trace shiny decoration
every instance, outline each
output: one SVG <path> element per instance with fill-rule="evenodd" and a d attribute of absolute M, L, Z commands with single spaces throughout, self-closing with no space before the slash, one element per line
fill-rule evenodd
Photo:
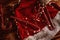
<path fill-rule="evenodd" d="M 12 18 L 15 18 L 17 21 L 18 22 L 18 25 L 17 26 L 18 26 L 19 34 L 22 40 L 24 40 L 24 38 L 28 38 L 29 36 L 31 36 L 31 35 L 33 36 L 35 34 L 39 33 L 45 26 L 48 26 L 48 28 L 51 31 L 54 30 L 54 25 L 53 25 L 52 19 L 54 19 L 55 16 L 56 16 L 56 14 L 57 14 L 58 10 L 57 10 L 58 8 L 54 7 L 53 5 L 51 5 L 53 2 L 48 2 L 48 3 L 45 2 L 46 4 L 43 5 L 43 4 L 41 4 L 42 2 L 40 2 L 40 0 L 31 0 L 31 1 L 27 1 L 27 0 L 21 0 L 21 2 L 19 6 L 16 8 L 15 13 L 16 13 L 16 17 L 12 17 Z M 54 3 L 55 6 L 57 5 Z M 51 3 L 49 4 L 49 3 Z M 44 3 L 44 2 L 43 2 Z"/>

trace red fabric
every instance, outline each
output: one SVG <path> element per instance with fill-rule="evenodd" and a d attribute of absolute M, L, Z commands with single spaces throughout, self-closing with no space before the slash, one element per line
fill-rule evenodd
<path fill-rule="evenodd" d="M 1 12 L 1 4 L 0 6 L 0 14 Z"/>
<path fill-rule="evenodd" d="M 47 8 L 50 14 L 52 19 L 55 17 L 58 11 L 58 9 L 57 11 L 54 7 L 50 6 L 47 6 Z"/>
<path fill-rule="evenodd" d="M 34 7 L 35 6 L 33 6 L 36 1 L 37 0 L 28 0 L 30 1 L 25 0 L 21 0 L 21 2 L 18 8 L 17 7 L 15 11 L 16 13 L 16 17 L 20 20 L 22 20 L 22 22 L 18 22 L 17 24 L 19 33 L 22 39 L 22 40 L 30 35 L 34 35 L 35 34 L 34 31 L 36 31 L 36 34 L 39 28 L 40 30 L 46 26 L 46 21 L 44 15 L 43 15 L 40 17 L 39 18 L 40 21 L 33 20 L 37 18 L 35 17 L 33 17 L 37 14 L 35 10 L 35 12 L 32 12 L 32 11 Z M 49 12 L 52 19 L 55 17 L 58 11 L 58 9 L 57 11 L 54 7 L 53 9 L 52 6 L 47 6 L 48 12 Z M 25 21 L 28 21 L 28 25 L 27 26 Z M 27 35 L 27 32 L 29 32 L 29 35 Z M 27 20 L 25 19 L 27 16 Z M 24 27 L 28 26 L 27 27 L 27 28 Z M 43 23 L 42 21 L 43 19 Z M 25 22 L 25 23 L 24 24 L 24 22 Z M 35 25 L 35 26 L 34 27 L 34 25 Z"/>

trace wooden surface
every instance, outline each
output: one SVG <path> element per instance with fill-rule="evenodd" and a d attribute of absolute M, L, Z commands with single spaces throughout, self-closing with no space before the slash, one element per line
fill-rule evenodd
<path fill-rule="evenodd" d="M 60 30 L 56 35 L 52 40 L 60 40 Z"/>
<path fill-rule="evenodd" d="M 60 5 L 60 0 L 52 0 L 52 2 L 55 2 L 59 7 Z"/>

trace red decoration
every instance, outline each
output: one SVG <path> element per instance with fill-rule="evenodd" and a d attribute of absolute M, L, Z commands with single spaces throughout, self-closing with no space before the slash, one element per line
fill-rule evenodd
<path fill-rule="evenodd" d="M 43 13 L 43 11 L 41 7 L 39 6 L 39 2 L 37 6 L 36 4 L 35 6 L 36 0 L 31 0 L 29 1 L 25 0 L 21 0 L 21 1 L 20 5 L 16 8 L 15 13 L 16 11 L 16 18 L 18 19 L 17 24 L 20 37 L 21 35 L 22 40 L 27 37 L 31 35 L 33 35 L 40 31 L 47 25 L 47 21 Z M 51 18 L 52 19 L 55 17 L 58 11 L 59 10 L 57 10 L 52 6 L 47 5 L 46 7 L 48 11 Z M 47 16 L 48 16 L 48 15 L 47 14 Z"/>

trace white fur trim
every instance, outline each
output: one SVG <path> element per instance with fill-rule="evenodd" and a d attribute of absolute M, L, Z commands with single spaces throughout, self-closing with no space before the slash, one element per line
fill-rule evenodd
<path fill-rule="evenodd" d="M 37 40 L 33 37 L 35 36 L 28 36 L 30 37 L 23 39 L 26 40 Z"/>
<path fill-rule="evenodd" d="M 27 40 L 51 40 L 57 33 L 58 32 L 60 31 L 60 25 L 57 21 L 57 20 L 60 21 L 60 13 L 59 11 L 53 20 L 52 18 L 52 20 L 55 25 L 55 29 L 52 31 L 49 30 L 47 26 L 42 29 L 43 30 L 38 33 L 32 36 L 30 36 L 24 39 Z"/>

